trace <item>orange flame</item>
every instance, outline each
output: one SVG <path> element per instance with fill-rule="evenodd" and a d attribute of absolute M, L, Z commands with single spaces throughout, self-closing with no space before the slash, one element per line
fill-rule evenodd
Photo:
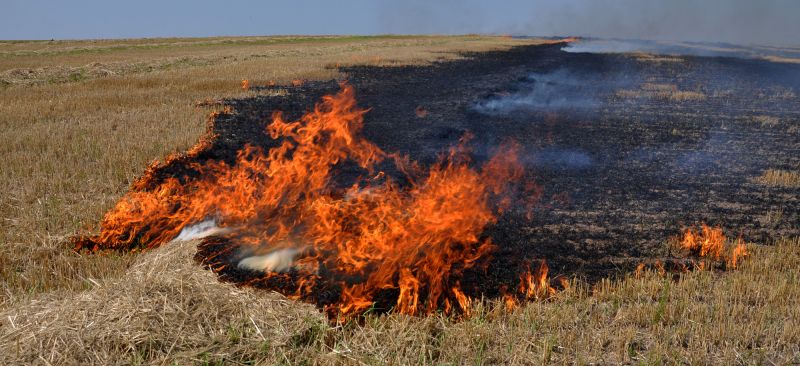
<path fill-rule="evenodd" d="M 635 269 L 634 274 L 634 278 L 641 278 L 643 274 L 646 267 L 645 263 L 639 263 Z"/>
<path fill-rule="evenodd" d="M 241 88 L 244 90 L 249 90 L 250 86 L 250 83 L 248 79 L 243 79 L 241 82 Z"/>
<path fill-rule="evenodd" d="M 359 314 L 373 306 L 377 294 L 387 291 L 397 292 L 396 311 L 407 314 L 430 313 L 441 307 L 449 311 L 451 301 L 463 312 L 468 311 L 471 300 L 460 287 L 459 278 L 464 270 L 476 265 L 492 251 L 494 244 L 480 235 L 510 200 L 503 198 L 512 183 L 522 178 L 523 170 L 517 156 L 518 146 L 513 143 L 505 145 L 479 169 L 471 168 L 466 138 L 430 168 L 424 169 L 406 157 L 386 153 L 359 135 L 367 110 L 357 108 L 352 86 L 344 85 L 338 94 L 324 97 L 322 102 L 298 121 L 286 121 L 280 113 L 275 113 L 266 133 L 280 144 L 268 151 L 249 145 L 240 150 L 234 164 L 219 161 L 189 162 L 193 177 L 155 179 L 156 164 L 103 218 L 99 235 L 74 239 L 76 249 L 143 249 L 156 247 L 173 239 L 184 227 L 214 217 L 219 225 L 233 232 L 227 235 L 244 253 L 265 254 L 282 249 L 295 249 L 299 254 L 293 265 L 292 274 L 300 277 L 292 291 L 281 291 L 293 298 L 309 296 L 320 282 L 341 290 L 337 300 L 325 307 L 331 316 Z M 374 178 L 358 178 L 347 188 L 339 188 L 332 181 L 334 167 L 346 161 L 352 162 Z M 548 293 L 547 267 L 543 264 L 529 280 L 524 291 L 537 296 L 541 289 Z M 388 158 L 407 176 L 402 184 L 377 171 L 377 165 Z M 265 271 L 265 279 L 291 275 Z M 222 268 L 229 263 L 220 263 L 212 268 Z"/>
<path fill-rule="evenodd" d="M 701 224 L 701 231 L 695 232 L 690 228 L 685 231 L 683 240 L 681 244 L 681 248 L 685 249 L 701 257 L 708 257 L 717 260 L 722 256 L 724 246 L 726 239 L 722 232 L 721 226 L 712 228 L 705 224 Z"/>
<path fill-rule="evenodd" d="M 747 248 L 741 239 L 737 239 L 737 243 L 732 250 L 730 255 L 727 261 L 728 266 L 732 269 L 736 269 L 738 265 L 742 258 L 746 257 L 748 254 Z"/>
<path fill-rule="evenodd" d="M 525 299 L 541 299 L 550 297 L 556 293 L 555 288 L 551 287 L 548 275 L 549 269 L 546 261 L 542 261 L 535 271 L 531 271 L 529 268 L 520 275 L 520 283 L 518 289 L 519 293 L 523 295 Z"/>
<path fill-rule="evenodd" d="M 692 254 L 699 257 L 709 259 L 716 262 L 721 262 L 731 269 L 735 269 L 743 257 L 747 256 L 747 250 L 745 245 L 741 239 L 737 239 L 736 243 L 732 249 L 726 250 L 727 239 L 724 234 L 721 227 L 710 227 L 703 223 L 700 226 L 700 230 L 695 231 L 688 227 L 684 233 L 683 238 L 680 244 L 680 248 L 688 251 Z M 702 269 L 706 267 L 706 262 L 701 262 L 698 267 Z"/>

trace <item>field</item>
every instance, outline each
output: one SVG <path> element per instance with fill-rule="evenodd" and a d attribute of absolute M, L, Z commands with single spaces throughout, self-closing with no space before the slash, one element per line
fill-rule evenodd
<path fill-rule="evenodd" d="M 278 37 L 32 42 L 0 42 L 0 152 L 3 158 L 0 194 L 0 279 L 0 362 L 7 364 L 187 364 L 338 364 L 416 364 L 661 363 L 780 364 L 800 362 L 800 283 L 800 202 L 798 195 L 800 120 L 796 64 L 722 58 L 674 57 L 667 59 L 637 55 L 568 54 L 546 40 L 481 37 Z M 364 135 L 386 151 L 401 151 L 426 164 L 468 130 L 476 136 L 478 156 L 510 136 L 523 142 L 532 179 L 544 189 L 531 221 L 518 212 L 506 213 L 488 234 L 504 245 L 489 266 L 492 276 L 466 276 L 478 299 L 464 319 L 439 314 L 420 317 L 369 314 L 357 321 L 334 325 L 310 304 L 288 300 L 276 293 L 218 281 L 242 282 L 243 273 L 206 270 L 193 260 L 198 242 L 171 243 L 147 252 L 74 253 L 67 239 L 77 233 L 92 234 L 101 219 L 152 161 L 190 148 L 208 128 L 219 136 L 198 159 L 232 159 L 244 143 L 269 146 L 258 134 L 273 108 L 297 118 L 323 95 L 336 92 L 345 76 L 355 88 L 359 104 L 372 108 L 366 118 Z M 634 274 L 635 265 L 657 258 L 671 258 L 669 239 L 701 221 L 724 226 L 727 234 L 747 240 L 750 254 L 734 271 L 695 271 L 664 277 L 656 269 Z M 569 278 L 569 286 L 552 297 L 508 311 L 491 291 L 515 276 L 519 260 L 547 259 L 552 273 Z M 158 169 L 160 176 L 173 176 L 188 169 L 177 160 Z M 244 78 L 252 87 L 241 89 Z"/>

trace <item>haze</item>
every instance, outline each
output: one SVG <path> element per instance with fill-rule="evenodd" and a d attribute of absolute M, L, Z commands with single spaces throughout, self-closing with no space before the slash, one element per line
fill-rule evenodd
<path fill-rule="evenodd" d="M 142 0 L 136 2 L 11 0 L 4 2 L 3 20 L 0 24 L 0 39 L 61 39 L 213 36 L 307 34 L 456 34 L 477 33 L 552 36 L 572 35 L 617 38 L 722 42 L 748 44 L 800 45 L 800 1 L 786 0 L 706 0 L 701 2 L 685 0 L 660 1 L 618 0 L 597 1 L 581 0 L 544 1 L 540 0 L 517 0 L 500 2 L 439 0 L 435 1 L 410 0 L 402 1 L 373 0 L 333 1 L 308 0 L 292 1 L 164 1 Z"/>

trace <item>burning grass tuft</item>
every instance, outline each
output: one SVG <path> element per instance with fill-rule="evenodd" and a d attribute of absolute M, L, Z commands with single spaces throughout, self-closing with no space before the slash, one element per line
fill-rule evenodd
<path fill-rule="evenodd" d="M 701 224 L 699 229 L 696 231 L 691 228 L 686 229 L 682 239 L 679 244 L 679 249 L 687 251 L 692 255 L 701 259 L 699 267 L 702 269 L 716 264 L 722 266 L 727 269 L 735 269 L 742 259 L 748 255 L 747 247 L 741 239 L 737 239 L 733 243 L 729 243 L 723 232 L 721 227 L 711 227 L 705 224 Z"/>

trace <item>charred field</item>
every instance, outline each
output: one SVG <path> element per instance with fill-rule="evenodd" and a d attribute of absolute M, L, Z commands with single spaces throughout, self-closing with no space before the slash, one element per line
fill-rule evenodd
<path fill-rule="evenodd" d="M 386 152 L 399 152 L 424 165 L 432 164 L 465 134 L 470 134 L 474 164 L 486 162 L 495 147 L 508 140 L 520 142 L 526 182 L 534 182 L 539 188 L 532 212 L 513 205 L 481 234 L 496 245 L 483 265 L 466 270 L 459 282 L 468 297 L 500 297 L 504 288 L 516 286 L 522 266 L 546 260 L 552 277 L 582 278 L 591 283 L 633 271 L 641 263 L 684 261 L 668 243 L 688 228 L 703 223 L 723 227 L 727 235 L 753 243 L 770 243 L 780 238 L 800 235 L 800 202 L 795 185 L 766 185 L 758 179 L 769 169 L 796 171 L 800 166 L 800 136 L 796 122 L 800 117 L 800 100 L 793 93 L 800 88 L 800 66 L 737 58 L 683 56 L 677 60 L 655 61 L 629 54 L 570 53 L 562 51 L 563 44 L 514 47 L 510 50 L 467 55 L 464 59 L 436 63 L 430 66 L 359 66 L 342 68 L 348 84 L 354 87 L 359 107 L 367 108 L 362 136 Z M 137 188 L 145 191 L 170 178 L 189 180 L 198 174 L 193 165 L 212 160 L 235 164 L 237 153 L 249 144 L 269 150 L 280 143 L 264 133 L 273 111 L 281 111 L 290 119 L 301 118 L 322 96 L 337 93 L 341 80 L 306 82 L 296 86 L 252 86 L 275 92 L 269 95 L 223 101 L 232 110 L 215 115 L 209 125 L 208 142 L 198 150 L 149 168 L 150 181 Z M 291 292 L 297 279 L 290 277 L 275 278 L 234 266 L 241 259 L 234 241 L 211 236 L 200 245 L 196 259 L 216 271 L 223 281 Z M 323 307 L 340 296 L 337 287 L 316 287 L 307 300 Z M 345 187 L 365 172 L 345 163 L 335 169 L 335 182 Z M 375 299 L 377 309 L 389 310 L 397 299 L 397 290 L 387 290 Z M 402 175 L 391 167 L 382 169 L 402 183 Z"/>
<path fill-rule="evenodd" d="M 4 164 L 0 175 L 0 364 L 795 364 L 800 362 L 798 190 L 800 186 L 798 64 L 745 58 L 629 53 L 627 54 L 575 53 L 551 40 L 485 36 L 182 39 L 151 50 L 147 45 L 161 40 L 40 42 L 20 45 L 43 54 L 6 55 L 2 67 L 18 69 L 0 74 L 0 124 L 9 128 L 0 136 Z M 461 213 L 454 228 L 472 225 L 460 241 L 430 241 L 438 250 L 457 248 L 469 255 L 454 258 L 450 271 L 412 272 L 419 279 L 419 303 L 424 304 L 425 284 L 438 280 L 443 291 L 434 309 L 397 308 L 403 271 L 392 273 L 354 319 L 334 322 L 328 309 L 341 297 L 341 286 L 325 278 L 363 283 L 363 278 L 343 276 L 320 260 L 319 272 L 302 274 L 313 253 L 301 253 L 296 268 L 276 275 L 237 269 L 249 241 L 269 233 L 259 214 L 249 221 L 229 219 L 205 232 L 214 235 L 181 241 L 184 228 L 202 229 L 209 210 L 195 210 L 177 221 L 175 203 L 193 202 L 191 182 L 226 183 L 203 186 L 211 192 L 202 197 L 231 211 L 251 207 L 248 197 L 230 192 L 266 191 L 275 179 L 265 179 L 264 164 L 238 170 L 244 146 L 255 146 L 265 153 L 288 139 L 272 139 L 273 111 L 280 110 L 287 124 L 308 115 L 326 97 L 342 94 L 345 79 L 354 92 L 354 108 L 366 110 L 355 140 L 386 153 L 401 153 L 426 168 L 420 178 L 403 173 L 391 157 L 375 162 L 373 172 L 393 178 L 394 187 L 351 161 L 333 164 L 312 208 L 373 208 L 380 198 L 397 198 L 399 214 L 385 216 L 417 235 L 438 219 L 432 212 Z M 405 205 L 431 169 L 465 135 L 473 135 L 455 164 L 460 177 L 485 185 L 494 176 L 483 169 L 499 156 L 523 166 L 521 175 L 512 177 L 523 190 L 508 190 L 508 201 L 477 200 L 471 194 L 496 198 L 484 190 L 457 190 L 437 197 L 450 211 L 428 211 L 433 220 L 406 220 Z M 678 246 L 724 233 L 728 244 L 745 242 L 748 255 L 731 271 L 727 261 L 707 261 Z M 546 260 L 552 293 L 517 294 L 510 308 L 502 291 L 514 292 L 527 266 L 538 277 Z M 384 243 L 402 243 L 378 253 L 406 259 L 418 236 L 388 236 Z M 51 73 L 105 68 L 112 72 L 84 72 L 85 79 L 50 80 Z M 443 310 L 448 300 L 455 309 L 455 289 L 474 301 L 449 314 Z M 371 212 L 341 222 L 380 222 Z M 702 222 L 721 229 L 685 234 Z M 109 213 L 126 212 L 125 221 L 107 221 Z M 72 52 L 107 45 L 109 52 Z M 359 239 L 358 232 L 345 225 L 340 232 Z M 405 300 L 415 287 L 406 275 Z M 477 253 L 478 266 L 462 266 Z M 486 207 L 506 202 L 488 216 Z M 257 153 L 246 163 L 264 162 Z M 321 245 L 316 253 L 337 253 Z M 516 150 L 503 150 L 514 139 Z"/>

